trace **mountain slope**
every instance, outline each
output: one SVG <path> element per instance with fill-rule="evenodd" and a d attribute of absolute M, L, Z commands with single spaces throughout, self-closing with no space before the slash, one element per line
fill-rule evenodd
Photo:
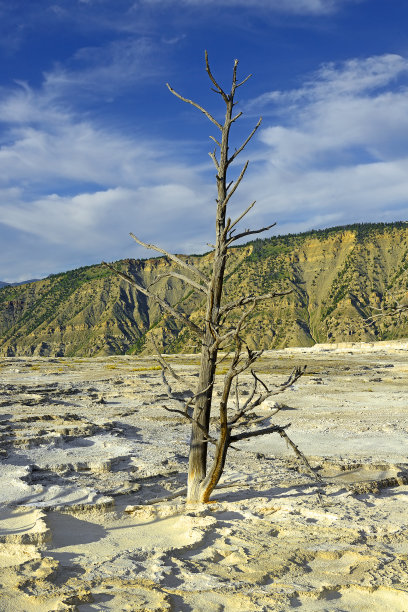
<path fill-rule="evenodd" d="M 233 300 L 245 294 L 261 294 L 268 291 L 291 288 L 292 293 L 261 304 L 251 318 L 245 333 L 248 346 L 266 348 L 302 345 L 331 341 L 381 340 L 408 336 L 408 317 L 382 319 L 374 326 L 368 326 L 366 318 L 393 298 L 404 299 L 408 289 L 408 225 L 401 222 L 390 224 L 363 224 L 260 240 L 232 250 L 227 269 L 225 288 L 225 301 Z M 6 286 L 0 290 L 0 355 L 45 355 L 50 356 L 97 355 L 149 351 L 152 345 L 150 340 L 152 333 L 166 352 L 191 352 L 198 349 L 198 341 L 189 331 L 161 312 L 159 308 L 104 266 L 96 265 L 52 276 L 43 280 L 19 286 Z M 161 296 L 187 313 L 198 323 L 202 320 L 202 297 L 176 278 L 162 277 L 153 287 Z M 158 276 L 175 268 L 164 257 L 144 260 L 126 260 L 116 264 L 147 287 Z M 211 253 L 205 255 L 184 257 L 205 272 L 210 272 Z M 232 317 L 238 318 L 239 312 L 234 310 Z"/>

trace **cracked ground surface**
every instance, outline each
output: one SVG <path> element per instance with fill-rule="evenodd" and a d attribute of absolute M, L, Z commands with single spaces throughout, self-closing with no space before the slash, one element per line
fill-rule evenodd
<path fill-rule="evenodd" d="M 189 427 L 180 416 L 163 409 L 169 404 L 155 360 L 140 357 L 72 358 L 3 358 L 0 364 L 0 579 L 2 612 L 75 610 L 211 612 L 303 609 L 307 611 L 406 611 L 408 607 L 408 541 L 406 536 L 408 484 L 408 421 L 407 386 L 408 360 L 405 344 L 397 342 L 386 346 L 300 349 L 267 352 L 257 364 L 257 371 L 268 384 L 280 384 L 295 365 L 308 364 L 306 375 L 277 399 L 286 407 L 274 417 L 274 424 L 292 424 L 288 432 L 323 479 L 321 486 L 311 478 L 279 436 L 253 438 L 230 450 L 223 478 L 208 505 L 186 506 L 181 498 L 150 504 L 183 488 L 186 479 Z M 198 356 L 170 356 L 172 367 L 194 388 Z M 243 376 L 243 394 L 251 380 Z M 222 375 L 218 375 L 216 393 L 221 387 Z M 259 406 L 260 417 L 269 406 Z"/>

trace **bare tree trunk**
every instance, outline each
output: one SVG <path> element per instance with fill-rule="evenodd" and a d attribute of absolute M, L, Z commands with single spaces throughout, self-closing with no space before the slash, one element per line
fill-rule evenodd
<path fill-rule="evenodd" d="M 228 97 L 221 89 L 221 94 L 226 104 L 226 111 L 224 123 L 221 128 L 220 157 L 218 162 L 213 152 L 212 157 L 217 169 L 217 202 L 216 225 L 216 239 L 211 283 L 207 295 L 205 323 L 205 331 L 202 342 L 201 357 L 198 388 L 198 394 L 204 389 L 208 391 L 196 399 L 193 417 L 208 433 L 210 420 L 213 388 L 218 350 L 215 335 L 219 326 L 221 302 L 227 253 L 226 220 L 228 155 L 230 129 L 233 122 L 232 115 L 236 82 L 235 78 L 237 62 L 234 67 L 234 75 L 231 93 Z M 202 501 L 203 492 L 201 485 L 206 476 L 207 450 L 207 440 L 203 439 L 203 432 L 201 428 L 193 423 L 189 456 L 188 487 L 187 502 L 194 502 Z M 214 81 L 207 60 L 207 68 L 210 78 Z"/>
<path fill-rule="evenodd" d="M 236 365 L 236 358 L 234 362 L 225 378 L 223 392 L 220 404 L 220 433 L 216 445 L 214 459 L 211 468 L 208 472 L 205 479 L 202 481 L 200 489 L 200 501 L 204 502 L 208 502 L 212 492 L 219 481 L 223 471 L 228 450 L 230 443 L 231 430 L 228 426 L 227 411 L 229 395 L 234 374 L 234 365 Z"/>
<path fill-rule="evenodd" d="M 188 474 L 188 485 L 187 500 L 191 502 L 200 501 L 200 485 L 206 475 L 207 463 L 207 450 L 208 442 L 205 438 L 205 432 L 209 432 L 209 424 L 211 408 L 212 394 L 213 389 L 212 387 L 215 376 L 216 360 L 217 356 L 211 351 L 210 346 L 214 341 L 208 329 L 203 341 L 202 346 L 199 377 L 197 392 L 199 394 L 196 400 L 194 409 L 190 444 Z M 203 393 L 200 392 L 205 389 L 208 389 Z"/>
<path fill-rule="evenodd" d="M 208 443 L 203 434 L 202 425 L 208 434 L 218 349 L 215 335 L 219 325 L 219 313 L 220 309 L 227 250 L 224 230 L 225 226 L 225 216 L 220 205 L 224 200 L 222 185 L 226 181 L 222 179 L 218 181 L 221 185 L 218 192 L 217 241 L 214 255 L 213 270 L 211 284 L 208 292 L 205 321 L 205 331 L 202 342 L 199 378 L 197 392 L 198 396 L 194 407 L 193 418 L 196 423 L 193 422 L 190 446 L 188 480 L 188 490 L 187 501 L 192 502 L 201 501 L 201 489 L 200 485 L 206 476 L 207 450 Z M 221 170 L 220 165 L 220 173 L 226 173 L 226 168 Z M 204 389 L 208 389 L 205 393 L 201 393 Z"/>

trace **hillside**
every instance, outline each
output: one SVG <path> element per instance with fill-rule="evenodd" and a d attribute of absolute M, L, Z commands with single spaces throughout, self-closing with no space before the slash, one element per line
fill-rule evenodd
<path fill-rule="evenodd" d="M 0 281 L 0 288 L 2 288 L 8 286 L 16 286 L 38 281 L 40 279 L 29 279 L 31 280 L 27 280 L 19 282 L 10 283 L 2 281 Z"/>
<path fill-rule="evenodd" d="M 362 224 L 254 241 L 231 251 L 226 277 L 225 301 L 233 300 L 244 294 L 257 294 L 289 287 L 293 289 L 291 294 L 263 303 L 252 317 L 245 333 L 247 341 L 251 347 L 276 348 L 327 342 L 394 339 L 408 336 L 408 317 L 380 319 L 375 326 L 369 326 L 365 319 L 378 308 L 394 299 L 405 299 L 408 288 L 408 224 L 399 222 L 391 224 Z M 96 265 L 50 276 L 46 279 L 18 286 L 7 286 L 0 289 L 0 355 L 88 356 L 150 351 L 150 339 L 152 332 L 167 352 L 191 352 L 198 349 L 197 340 L 142 295 L 104 266 Z M 202 317 L 202 298 L 176 278 L 164 277 L 154 285 L 160 295 L 189 314 L 198 323 Z M 161 257 L 144 260 L 126 260 L 116 264 L 146 286 L 174 266 Z M 184 257 L 206 273 L 210 269 L 211 257 L 211 253 L 201 256 Z"/>

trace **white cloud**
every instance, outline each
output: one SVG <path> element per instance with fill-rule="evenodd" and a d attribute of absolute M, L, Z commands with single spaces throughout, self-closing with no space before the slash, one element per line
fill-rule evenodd
<path fill-rule="evenodd" d="M 9 132 L 9 138 L 13 137 L 13 142 L 3 146 L 0 152 L 0 161 L 2 168 L 0 182 L 27 181 L 37 183 L 69 181 L 93 183 L 97 185 L 111 185 L 119 181 L 127 183 L 140 180 L 140 174 L 149 174 L 149 158 L 155 155 L 153 151 L 145 150 L 142 144 L 138 145 L 108 131 L 98 130 L 88 123 L 67 122 L 58 126 L 47 126 L 33 127 L 24 125 Z M 134 171 L 135 166 L 139 171 Z"/>
<path fill-rule="evenodd" d="M 167 5 L 177 4 L 178 5 L 183 4 L 189 6 L 200 6 L 212 5 L 230 7 L 243 7 L 251 9 L 256 8 L 261 8 L 276 12 L 299 14 L 315 14 L 315 15 L 331 13 L 346 3 L 362 1 L 363 0 L 285 0 L 283 3 L 282 0 L 142 0 L 142 4 L 153 5 L 158 5 L 162 4 Z"/>
<path fill-rule="evenodd" d="M 0 120 L 5 124 L 0 151 L 0 162 L 2 169 L 0 176 L 0 185 L 28 184 L 41 185 L 46 189 L 53 189 L 51 185 L 91 183 L 97 186 L 134 188 L 144 184 L 154 185 L 182 179 L 188 186 L 196 180 L 194 167 L 174 161 L 174 144 L 158 140 L 135 139 L 103 127 L 98 127 L 88 120 L 83 120 L 59 105 L 45 91 L 35 92 L 26 85 L 4 96 L 0 101 Z"/>
<path fill-rule="evenodd" d="M 57 124 L 65 121 L 69 118 L 62 108 L 58 108 L 49 97 L 42 92 L 33 91 L 26 82 L 20 81 L 15 81 L 16 87 L 12 90 L 5 88 L 1 88 L 0 105 L 0 122 L 6 124 L 25 124 L 38 123 Z"/>
<path fill-rule="evenodd" d="M 205 203 L 213 199 L 198 169 L 177 160 L 173 144 L 160 140 L 135 139 L 84 120 L 60 106 L 44 90 L 37 92 L 24 85 L 0 99 L 0 114 L 4 128 L 0 145 L 0 220 L 5 238 L 2 243 L 7 252 L 7 278 L 0 279 L 9 280 L 41 276 L 86 262 L 97 262 L 104 258 L 113 260 L 122 257 L 151 256 L 128 239 L 128 232 L 132 231 L 151 241 L 159 240 L 164 247 L 188 251 L 192 245 L 190 240 L 196 239 L 201 243 L 192 250 L 204 251 L 211 228 Z M 24 264 L 22 256 L 30 244 L 32 254 Z M 26 272 L 20 273 L 22 264 Z"/>
<path fill-rule="evenodd" d="M 43 197 L 31 202 L 17 201 L 3 205 L 0 210 L 0 222 L 14 228 L 34 235 L 41 239 L 58 245 L 71 243 L 77 248 L 83 248 L 87 238 L 92 240 L 88 232 L 97 228 L 101 218 L 105 217 L 106 210 L 123 200 L 127 194 L 122 189 L 86 194 L 82 194 L 69 198 L 53 194 Z"/>
<path fill-rule="evenodd" d="M 21 253 L 30 247 L 31 256 L 23 277 L 33 277 L 95 261 L 125 257 L 146 257 L 152 254 L 137 247 L 128 237 L 129 230 L 169 250 L 196 252 L 205 250 L 213 232 L 214 185 L 208 182 L 202 167 L 181 162 L 172 143 L 135 139 L 79 118 L 53 97 L 47 88 L 36 92 L 25 84 L 0 98 L 0 116 L 5 127 L 0 154 L 0 221 L 7 229 L 5 241 L 9 274 L 5 281 L 21 278 L 17 244 Z M 248 149 L 248 155 L 253 161 L 246 177 L 232 202 L 232 218 L 255 198 L 258 203 L 246 220 L 245 226 L 260 227 L 278 220 L 277 233 L 293 232 L 360 221 L 391 221 L 408 217 L 408 77 L 408 61 L 399 55 L 386 55 L 324 66 L 297 89 L 281 92 L 268 92 L 247 106 L 251 111 L 261 106 L 266 110 L 263 129 Z M 211 171 L 210 163 L 204 167 Z"/>
<path fill-rule="evenodd" d="M 243 189 L 248 193 L 259 191 L 258 215 L 264 215 L 267 211 L 280 222 L 279 232 L 323 226 L 344 224 L 356 221 L 391 221 L 408 216 L 408 72 L 408 60 L 397 54 L 357 60 L 353 59 L 341 65 L 325 65 L 299 89 L 283 92 L 270 92 L 251 102 L 250 110 L 263 105 L 267 117 L 260 138 L 264 146 L 263 153 L 256 156 L 259 161 L 263 160 Z M 276 124 L 271 126 L 272 116 Z"/>
<path fill-rule="evenodd" d="M 162 72 L 159 61 L 160 55 L 160 49 L 147 37 L 131 37 L 125 39 L 115 40 L 106 45 L 99 47 L 86 47 L 79 50 L 66 65 L 57 65 L 50 71 L 45 73 L 44 89 L 54 96 L 64 96 L 71 90 L 75 90 L 76 96 L 85 94 L 94 97 L 102 94 L 108 97 L 116 97 L 118 90 L 122 92 L 139 81 L 147 78 L 156 77 Z"/>
<path fill-rule="evenodd" d="M 406 145 L 406 134 L 408 129 L 407 98 L 407 89 L 397 92 L 385 92 L 372 97 L 368 96 L 330 96 L 311 103 L 301 109 L 293 109 L 296 124 L 289 126 L 275 126 L 266 128 L 262 135 L 263 142 L 277 151 L 277 157 L 281 163 L 290 164 L 309 165 L 312 158 L 317 163 L 336 164 L 336 160 L 347 164 L 347 157 L 352 162 L 363 153 L 375 160 L 387 159 L 395 155 L 399 156 Z"/>
<path fill-rule="evenodd" d="M 210 196 L 205 190 L 197 194 L 195 190 L 178 184 L 164 184 L 156 187 L 143 186 L 138 189 L 126 189 L 119 187 L 112 189 L 63 197 L 56 194 L 45 196 L 32 201 L 24 201 L 21 193 L 0 193 L 0 197 L 3 203 L 0 207 L 0 223 L 8 228 L 7 235 L 13 234 L 30 236 L 30 243 L 35 245 L 31 258 L 25 265 L 26 271 L 22 277 L 45 275 L 67 267 L 70 261 L 90 260 L 96 262 L 105 259 L 112 260 L 128 257 L 148 257 L 153 254 L 136 245 L 129 237 L 130 231 L 148 241 L 155 241 L 159 235 L 161 247 L 181 252 L 202 251 L 206 249 L 207 236 L 211 228 L 210 212 L 206 206 Z M 40 269 L 32 264 L 42 259 L 42 252 L 52 247 L 53 256 Z M 12 262 L 10 268 L 21 268 L 21 257 L 17 264 Z"/>

